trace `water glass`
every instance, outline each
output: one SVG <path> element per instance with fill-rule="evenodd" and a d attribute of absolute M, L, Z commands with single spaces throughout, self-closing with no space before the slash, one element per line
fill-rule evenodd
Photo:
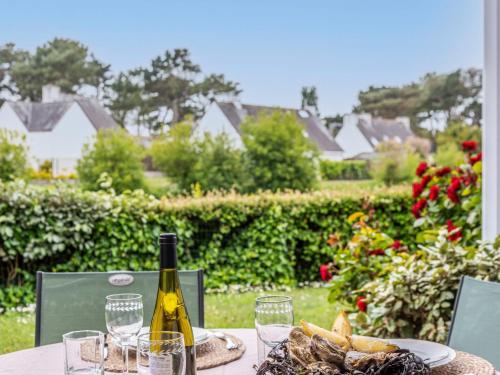
<path fill-rule="evenodd" d="M 183 334 L 178 332 L 162 331 L 157 331 L 142 334 L 138 336 L 137 351 L 137 365 L 138 375 L 185 375 L 186 368 L 186 364 L 184 340 Z"/>
<path fill-rule="evenodd" d="M 104 333 L 97 331 L 83 330 L 85 331 L 76 331 L 67 333 L 63 335 L 63 339 L 65 356 L 65 375 L 104 375 L 104 348 L 105 338 Z"/>
<path fill-rule="evenodd" d="M 139 333 L 143 325 L 143 308 L 142 295 L 138 294 L 124 293 L 126 294 L 117 294 L 106 296 L 105 313 L 106 325 L 109 333 L 115 338 L 119 340 L 121 346 L 124 365 L 124 373 L 129 374 L 128 361 L 128 347 L 131 343 L 131 339 Z"/>
<path fill-rule="evenodd" d="M 258 364 L 260 365 L 266 358 L 270 350 L 287 338 L 290 332 L 293 327 L 294 319 L 292 297 L 288 296 L 270 295 L 256 298 L 255 307 L 255 324 L 257 332 Z"/>

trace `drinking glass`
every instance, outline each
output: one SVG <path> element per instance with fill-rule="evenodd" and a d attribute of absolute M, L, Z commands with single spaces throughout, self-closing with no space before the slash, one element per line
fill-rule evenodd
<path fill-rule="evenodd" d="M 162 331 L 156 331 L 145 333 L 138 336 L 137 351 L 137 367 L 138 375 L 185 375 L 186 365 L 184 338 L 183 334 L 178 332 Z"/>
<path fill-rule="evenodd" d="M 75 331 L 64 334 L 63 338 L 65 357 L 65 375 L 104 375 L 104 346 L 105 338 L 104 333 L 97 331 L 83 330 L 85 331 Z"/>
<path fill-rule="evenodd" d="M 265 359 L 272 348 L 287 338 L 293 326 L 294 320 L 292 297 L 288 296 L 272 295 L 267 295 L 262 297 L 257 298 L 255 304 L 255 322 L 257 333 L 258 363 L 260 365 Z"/>
<path fill-rule="evenodd" d="M 109 333 L 114 337 L 119 340 L 122 350 L 122 354 L 124 365 L 124 373 L 129 374 L 128 361 L 128 347 L 131 342 L 131 338 L 138 334 L 143 325 L 143 308 L 142 295 L 136 294 L 125 293 L 110 295 L 106 297 L 105 311 L 106 325 Z"/>

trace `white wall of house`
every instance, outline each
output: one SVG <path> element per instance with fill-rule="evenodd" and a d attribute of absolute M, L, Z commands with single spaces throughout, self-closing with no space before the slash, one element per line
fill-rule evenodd
<path fill-rule="evenodd" d="M 76 101 L 66 112 L 52 131 L 48 132 L 28 132 L 24 125 L 8 103 L 5 103 L 0 109 L 0 127 L 16 131 L 26 136 L 26 143 L 29 148 L 31 163 L 36 169 L 44 160 L 51 160 L 53 163 L 53 171 L 55 175 L 71 173 L 75 171 L 76 164 L 81 155 L 83 145 L 92 141 L 93 137 L 97 131 Z"/>
<path fill-rule="evenodd" d="M 359 117 L 355 114 L 349 114 L 344 116 L 343 125 L 341 129 L 335 138 L 338 144 L 343 148 L 344 152 L 343 158 L 350 158 L 361 153 L 366 152 L 374 152 L 374 148 L 367 140 L 361 132 L 357 126 L 358 121 Z"/>
<path fill-rule="evenodd" d="M 198 122 L 196 130 L 200 136 L 207 132 L 214 135 L 225 133 L 233 140 L 234 144 L 237 148 L 243 148 L 243 144 L 241 138 L 239 134 L 232 125 L 229 121 L 225 115 L 216 103 L 212 103 L 209 107 L 204 116 Z"/>
<path fill-rule="evenodd" d="M 16 131 L 20 134 L 26 134 L 28 133 L 26 128 L 8 102 L 5 102 L 0 109 L 0 128 Z"/>
<path fill-rule="evenodd" d="M 79 105 L 75 101 L 63 116 L 59 122 L 51 132 L 37 132 L 29 133 L 28 137 L 33 156 L 41 162 L 45 160 L 52 160 L 54 164 L 54 174 L 61 174 L 71 173 L 75 171 L 76 164 L 81 155 L 83 145 L 92 141 L 93 136 L 96 134 L 96 130 Z"/>

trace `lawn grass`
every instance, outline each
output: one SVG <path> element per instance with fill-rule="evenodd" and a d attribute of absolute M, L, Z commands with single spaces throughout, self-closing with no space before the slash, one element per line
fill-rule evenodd
<path fill-rule="evenodd" d="M 205 320 L 207 328 L 249 328 L 254 327 L 254 302 L 256 297 L 267 293 L 248 292 L 239 294 L 213 294 L 205 296 Z M 285 294 L 293 296 L 295 319 L 296 324 L 301 319 L 305 319 L 326 328 L 330 327 L 338 307 L 327 302 L 328 289 L 322 288 L 303 288 L 301 289 L 294 289 L 289 292 L 277 292 L 272 294 Z M 33 347 L 35 331 L 35 319 L 33 313 L 25 313 L 9 312 L 0 316 L 0 354 L 3 354 Z"/>

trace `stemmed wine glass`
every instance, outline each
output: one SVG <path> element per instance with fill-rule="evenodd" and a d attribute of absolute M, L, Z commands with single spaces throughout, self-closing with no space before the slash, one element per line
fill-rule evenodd
<path fill-rule="evenodd" d="M 140 331 L 143 325 L 143 308 L 142 295 L 138 294 L 125 293 L 123 294 L 117 294 L 106 296 L 105 312 L 106 324 L 108 331 L 111 335 L 119 340 L 121 345 L 124 364 L 124 373 L 129 375 L 128 360 L 128 348 L 132 337 L 136 336 Z"/>
<path fill-rule="evenodd" d="M 257 332 L 258 360 L 259 365 L 263 362 L 270 350 L 287 338 L 290 332 L 293 327 L 294 319 L 292 297 L 288 296 L 274 295 L 268 295 L 256 298 L 255 307 L 255 323 Z"/>

